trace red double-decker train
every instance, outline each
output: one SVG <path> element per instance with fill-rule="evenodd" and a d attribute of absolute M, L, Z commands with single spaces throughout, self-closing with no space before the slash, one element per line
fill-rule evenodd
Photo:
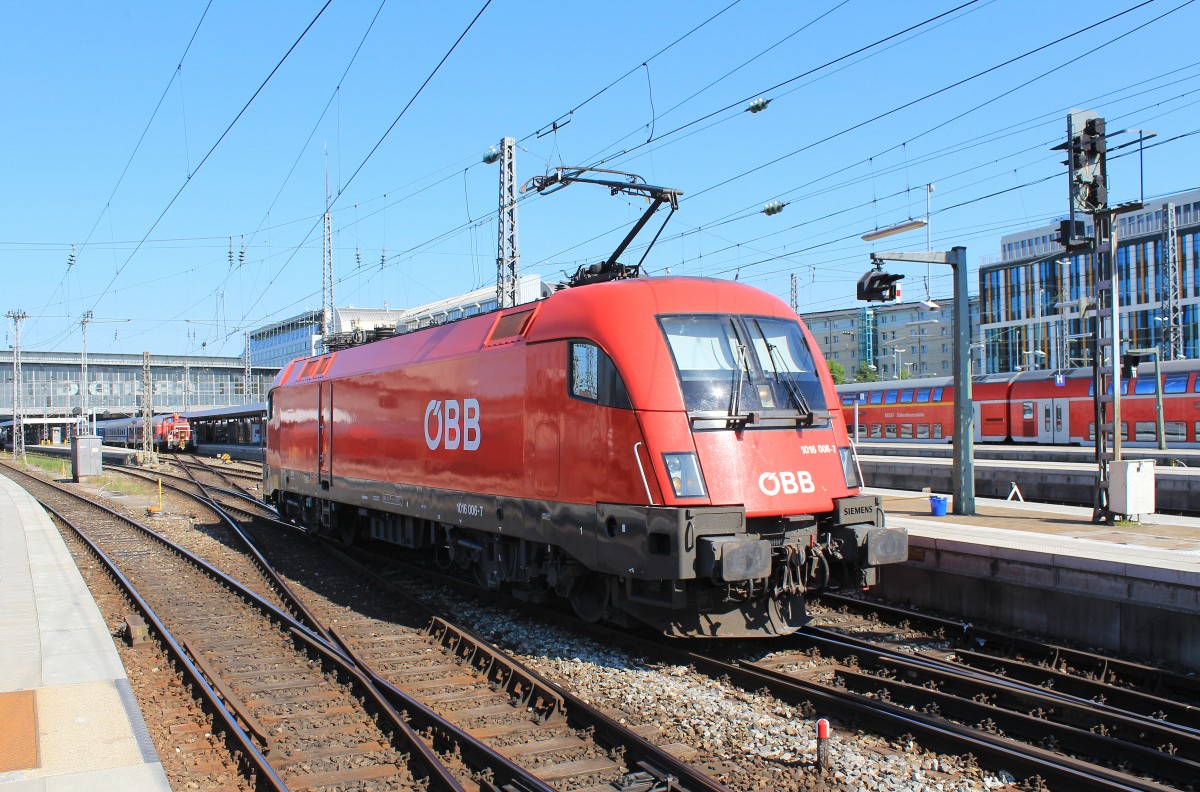
<path fill-rule="evenodd" d="M 1095 436 L 1093 375 L 1089 367 L 1060 372 L 1042 371 L 977 376 L 971 380 L 975 441 L 1070 445 L 1092 445 Z M 839 385 L 837 389 L 844 416 L 853 436 L 857 403 L 858 439 L 870 442 L 948 442 L 952 435 L 954 390 L 952 378 L 942 377 Z M 1163 434 L 1170 448 L 1200 448 L 1200 360 L 1163 362 L 1160 367 Z M 1121 436 L 1124 444 L 1150 446 L 1158 444 L 1157 405 L 1154 366 L 1145 362 L 1136 369 L 1132 378 L 1121 380 Z"/>
<path fill-rule="evenodd" d="M 481 583 L 539 601 L 559 594 L 585 619 L 644 623 L 673 635 L 735 636 L 788 634 L 805 623 L 804 595 L 831 586 L 870 585 L 879 566 L 907 559 L 906 532 L 886 527 L 876 498 L 860 495 L 860 474 L 827 368 L 806 328 L 780 299 L 743 284 L 692 278 L 632 278 L 566 288 L 542 300 L 294 362 L 282 371 L 268 396 L 265 496 L 296 523 L 352 541 L 368 538 L 431 551 L 438 564 L 470 569 Z"/>

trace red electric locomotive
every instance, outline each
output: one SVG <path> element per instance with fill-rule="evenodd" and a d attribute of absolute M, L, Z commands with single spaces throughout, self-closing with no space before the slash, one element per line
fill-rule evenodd
<path fill-rule="evenodd" d="M 975 441 L 1091 446 L 1095 437 L 1092 369 L 1082 368 L 1062 372 L 1061 381 L 1052 370 L 973 377 L 974 433 Z M 845 420 L 853 428 L 857 404 L 859 439 L 869 442 L 949 442 L 953 430 L 953 379 L 942 377 L 841 385 L 837 387 Z M 1160 367 L 1164 438 L 1171 448 L 1200 448 L 1200 360 L 1162 362 Z M 1154 365 L 1145 362 L 1134 370 L 1134 377 L 1121 380 L 1122 443 L 1133 446 L 1154 446 L 1158 440 L 1156 387 Z"/>
<path fill-rule="evenodd" d="M 265 492 L 282 513 L 315 531 L 435 550 L 438 563 L 472 569 L 480 582 L 538 600 L 557 592 L 585 619 L 645 623 L 674 636 L 745 636 L 788 634 L 804 624 L 804 594 L 828 587 L 871 585 L 879 566 L 907 559 L 907 534 L 885 526 L 877 498 L 860 495 L 860 474 L 827 368 L 806 328 L 778 298 L 739 283 L 691 278 L 633 278 L 564 289 L 543 300 L 291 363 L 277 378 L 268 400 Z"/>

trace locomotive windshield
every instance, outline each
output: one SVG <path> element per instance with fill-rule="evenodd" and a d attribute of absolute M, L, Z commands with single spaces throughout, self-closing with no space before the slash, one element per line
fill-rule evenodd
<path fill-rule="evenodd" d="M 673 357 L 687 411 L 709 413 L 720 411 L 733 419 L 753 413 L 768 415 L 790 414 L 811 423 L 815 411 L 825 411 L 827 406 L 814 359 L 796 322 L 770 317 L 726 315 L 672 315 L 658 317 Z"/>

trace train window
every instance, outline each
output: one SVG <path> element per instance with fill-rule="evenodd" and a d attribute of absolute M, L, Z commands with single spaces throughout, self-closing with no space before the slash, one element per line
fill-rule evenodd
<path fill-rule="evenodd" d="M 1186 442 L 1186 422 L 1180 421 L 1167 421 L 1164 426 L 1166 441 L 1179 443 Z"/>
<path fill-rule="evenodd" d="M 817 366 L 797 322 L 765 317 L 725 315 L 664 315 L 658 319 L 674 363 L 688 411 L 747 411 L 770 410 L 802 413 L 826 409 L 826 401 Z"/>
<path fill-rule="evenodd" d="M 927 403 L 930 399 L 930 388 L 921 388 L 916 391 L 916 401 L 919 403 Z"/>
<path fill-rule="evenodd" d="M 571 345 L 571 385 L 572 395 L 581 398 L 592 400 L 598 400 L 599 396 L 598 377 L 598 348 L 593 345 L 576 343 Z"/>
<path fill-rule="evenodd" d="M 943 387 L 938 387 L 933 389 L 932 396 L 932 402 L 938 402 L 942 401 L 943 395 Z"/>
<path fill-rule="evenodd" d="M 1137 441 L 1145 441 L 1152 442 L 1157 440 L 1157 426 L 1155 421 L 1139 421 L 1135 423 L 1135 434 L 1134 439 Z"/>
<path fill-rule="evenodd" d="M 1121 379 L 1121 395 L 1127 395 L 1129 380 L 1125 379 Z M 1109 395 L 1111 395 L 1112 391 L 1111 379 L 1106 376 L 1106 390 Z M 1095 391 L 1094 384 L 1094 380 L 1089 381 L 1089 388 L 1088 395 L 1093 397 Z"/>
<path fill-rule="evenodd" d="M 1154 377 L 1140 377 L 1135 381 L 1134 388 L 1135 395 L 1155 394 L 1156 390 L 1156 382 Z"/>
<path fill-rule="evenodd" d="M 841 398 L 841 402 L 843 406 L 852 406 L 856 400 L 856 394 L 852 393 L 843 393 Z"/>
<path fill-rule="evenodd" d="M 935 439 L 941 439 L 943 436 L 943 428 L 940 423 L 936 423 L 932 425 L 932 437 Z"/>
<path fill-rule="evenodd" d="M 885 424 L 885 437 L 893 439 L 897 437 L 897 428 L 896 424 Z"/>
<path fill-rule="evenodd" d="M 1188 374 L 1178 374 L 1176 375 L 1169 375 L 1164 379 L 1163 394 L 1174 394 L 1186 392 Z"/>
<path fill-rule="evenodd" d="M 913 424 L 909 423 L 900 424 L 900 437 L 906 439 L 913 439 Z"/>
<path fill-rule="evenodd" d="M 1034 403 L 1030 401 L 1022 402 L 1022 420 L 1034 420 Z"/>
<path fill-rule="evenodd" d="M 878 404 L 882 403 L 883 391 L 875 391 L 870 394 L 870 404 Z"/>
<path fill-rule="evenodd" d="M 877 424 L 872 424 L 869 428 L 869 436 L 872 438 L 880 438 L 882 434 L 882 429 L 881 425 Z M 1200 431 L 1200 422 L 1197 423 L 1198 431 Z"/>
<path fill-rule="evenodd" d="M 911 403 L 913 400 L 913 390 L 904 390 L 900 392 L 900 403 Z"/>
<path fill-rule="evenodd" d="M 888 404 L 893 404 L 897 402 L 898 390 L 886 390 L 885 395 L 884 402 Z"/>
<path fill-rule="evenodd" d="M 916 424 L 916 439 L 928 439 L 930 435 L 930 425 L 926 423 Z"/>
<path fill-rule="evenodd" d="M 584 342 L 571 342 L 570 347 L 569 374 L 571 396 L 604 406 L 631 409 L 629 395 L 611 358 L 595 344 Z"/>

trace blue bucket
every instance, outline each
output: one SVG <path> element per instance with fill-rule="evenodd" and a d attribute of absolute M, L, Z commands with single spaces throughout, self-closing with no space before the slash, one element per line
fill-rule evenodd
<path fill-rule="evenodd" d="M 947 513 L 947 498 L 940 496 L 930 496 L 930 506 L 932 516 L 945 516 Z"/>

